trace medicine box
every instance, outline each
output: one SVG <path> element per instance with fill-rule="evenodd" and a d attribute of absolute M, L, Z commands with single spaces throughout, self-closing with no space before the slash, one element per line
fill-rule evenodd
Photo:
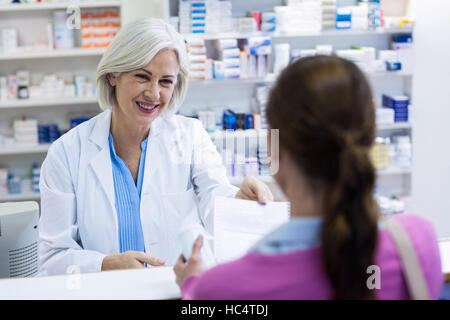
<path fill-rule="evenodd" d="M 397 122 L 401 122 L 408 121 L 408 116 L 409 98 L 406 96 L 392 96 L 384 94 L 383 93 L 382 99 L 382 103 L 383 107 L 385 107 L 390 108 L 394 110 L 394 121 Z"/>

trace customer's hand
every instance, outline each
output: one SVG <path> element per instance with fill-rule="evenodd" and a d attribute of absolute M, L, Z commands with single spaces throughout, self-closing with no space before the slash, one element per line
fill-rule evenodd
<path fill-rule="evenodd" d="M 185 258 L 182 253 L 176 263 L 174 267 L 174 271 L 176 275 L 176 282 L 180 287 L 188 277 L 201 273 L 201 263 L 200 250 L 203 244 L 203 237 L 200 235 L 194 242 L 191 255 L 187 262 Z"/>
<path fill-rule="evenodd" d="M 247 176 L 244 180 L 240 190 L 237 193 L 235 197 L 240 199 L 257 201 L 262 204 L 266 204 L 267 201 L 273 201 L 273 196 L 268 186 L 256 178 L 252 176 Z"/>
<path fill-rule="evenodd" d="M 156 257 L 153 257 L 143 252 L 135 251 L 129 251 L 118 254 L 106 256 L 103 260 L 101 271 L 124 269 L 129 269 L 144 268 L 146 263 L 153 266 L 161 266 L 166 263 L 161 259 Z"/>

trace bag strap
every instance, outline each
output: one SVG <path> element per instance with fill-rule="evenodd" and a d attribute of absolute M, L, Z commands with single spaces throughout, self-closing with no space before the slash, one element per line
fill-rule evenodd
<path fill-rule="evenodd" d="M 401 261 L 406 282 L 410 293 L 411 299 L 416 300 L 429 300 L 430 298 L 427 284 L 418 258 L 414 247 L 405 229 L 399 223 L 392 219 L 384 221 L 387 229 L 390 234 L 396 246 Z"/>

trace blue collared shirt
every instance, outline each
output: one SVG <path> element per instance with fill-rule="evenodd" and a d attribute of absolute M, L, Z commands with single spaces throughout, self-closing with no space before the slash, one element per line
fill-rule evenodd
<path fill-rule="evenodd" d="M 252 252 L 256 252 L 269 255 L 276 254 L 288 253 L 299 250 L 305 250 L 314 247 L 319 246 L 321 242 L 320 234 L 322 223 L 322 218 L 318 217 L 293 217 L 286 223 L 277 228 L 255 244 L 250 250 Z"/>
<path fill-rule="evenodd" d="M 145 252 L 145 248 L 144 243 L 142 227 L 140 217 L 140 203 L 146 153 L 148 138 L 141 143 L 141 152 L 137 183 L 136 185 L 131 173 L 126 163 L 116 154 L 112 135 L 110 132 L 109 137 L 110 153 L 112 164 L 113 177 L 115 193 L 115 205 L 117 213 L 118 223 L 118 231 L 120 252 L 130 251 L 138 251 Z"/>

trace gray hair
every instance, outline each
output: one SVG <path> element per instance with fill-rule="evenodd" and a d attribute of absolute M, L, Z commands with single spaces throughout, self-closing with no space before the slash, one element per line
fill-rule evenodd
<path fill-rule="evenodd" d="M 121 73 L 132 71 L 145 67 L 160 50 L 169 48 L 174 50 L 177 56 L 179 65 L 179 72 L 172 97 L 164 113 L 168 114 L 172 114 L 177 112 L 184 100 L 187 91 L 189 71 L 189 61 L 185 42 L 181 35 L 169 24 L 160 19 L 150 18 L 143 18 L 127 24 L 121 28 L 106 50 L 97 68 L 97 84 L 98 98 L 101 109 L 105 110 L 110 109 L 117 105 L 115 93 L 115 89 L 108 81 L 107 75 L 112 74 L 116 76 Z"/>

